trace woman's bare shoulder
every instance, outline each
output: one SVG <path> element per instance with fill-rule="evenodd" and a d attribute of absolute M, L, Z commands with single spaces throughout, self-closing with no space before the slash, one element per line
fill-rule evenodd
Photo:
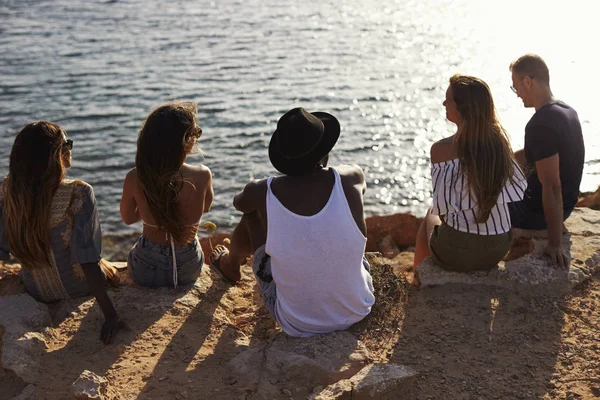
<path fill-rule="evenodd" d="M 138 169 L 134 168 L 127 173 L 125 178 L 124 185 L 131 187 L 132 186 L 137 186 L 138 180 L 137 170 Z"/>
<path fill-rule="evenodd" d="M 434 143 L 431 147 L 430 153 L 430 157 L 431 163 L 437 163 L 449 161 L 458 157 L 455 147 L 453 143 L 453 137 L 449 137 L 440 140 Z"/>
<path fill-rule="evenodd" d="M 182 172 L 184 179 L 193 182 L 194 186 L 198 189 L 203 192 L 208 185 L 212 185 L 212 174 L 209 168 L 203 165 L 193 165 L 185 164 L 182 168 Z"/>
<path fill-rule="evenodd" d="M 212 180 L 212 174 L 209 168 L 204 165 L 191 165 L 185 164 L 182 168 L 182 173 L 185 178 L 190 179 L 196 182 L 208 182 Z"/>

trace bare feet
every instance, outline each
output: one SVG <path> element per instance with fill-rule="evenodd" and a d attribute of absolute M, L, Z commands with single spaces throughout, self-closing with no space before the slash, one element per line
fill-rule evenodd
<path fill-rule="evenodd" d="M 415 268 L 408 265 L 404 265 L 399 272 L 399 273 L 406 281 L 409 285 L 418 288 L 420 287 L 420 281 L 417 273 Z"/>
<path fill-rule="evenodd" d="M 410 269 L 412 270 L 407 271 L 404 276 L 408 284 L 416 288 L 419 288 L 421 283 L 420 282 L 418 275 L 415 270 Z"/>
<path fill-rule="evenodd" d="M 114 267 L 112 263 L 110 263 L 103 259 L 100 259 L 99 264 L 100 267 L 109 281 L 109 283 L 113 285 L 114 286 L 118 286 L 119 282 L 120 284 L 120 279 L 119 274 L 117 268 Z"/>
<path fill-rule="evenodd" d="M 511 248 L 508 253 L 504 256 L 503 261 L 508 262 L 524 256 L 525 255 L 530 253 L 535 249 L 535 245 L 532 239 L 527 237 L 519 237 L 513 244 Z"/>
<path fill-rule="evenodd" d="M 229 258 L 229 250 L 224 245 L 218 244 L 210 254 L 209 257 L 209 264 L 213 270 L 219 274 L 224 281 L 233 285 L 241 278 L 238 276 L 229 276 L 227 266 L 227 262 Z"/>

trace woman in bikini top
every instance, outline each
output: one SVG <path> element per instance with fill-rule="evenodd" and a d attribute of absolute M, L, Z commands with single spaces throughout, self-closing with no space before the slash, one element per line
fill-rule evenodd
<path fill-rule="evenodd" d="M 210 170 L 204 165 L 193 166 L 185 163 L 186 157 L 194 151 L 203 130 L 197 125 L 195 103 L 191 102 L 165 104 L 153 111 L 148 117 L 141 128 L 137 142 L 136 167 L 129 172 L 125 179 L 120 209 L 123 222 L 129 225 L 141 220 L 143 224 L 143 233 L 131 250 L 128 262 L 134 281 L 140 285 L 154 287 L 184 284 L 196 279 L 203 264 L 203 255 L 196 237 L 202 214 L 209 210 L 213 199 L 212 179 Z"/>

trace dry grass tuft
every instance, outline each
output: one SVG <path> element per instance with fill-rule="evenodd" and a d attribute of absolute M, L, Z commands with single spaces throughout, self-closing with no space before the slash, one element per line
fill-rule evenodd
<path fill-rule="evenodd" d="M 400 334 L 410 291 L 411 287 L 404 279 L 395 275 L 389 261 L 375 253 L 367 253 L 367 257 L 371 266 L 371 274 L 375 291 L 376 301 L 369 316 L 359 323 L 353 330 L 369 350 L 374 361 L 386 360 L 391 354 L 393 348 Z"/>

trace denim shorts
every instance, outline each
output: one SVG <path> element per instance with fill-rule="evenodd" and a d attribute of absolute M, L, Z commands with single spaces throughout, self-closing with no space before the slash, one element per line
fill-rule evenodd
<path fill-rule="evenodd" d="M 168 286 L 174 286 L 173 277 L 173 261 L 172 252 L 170 244 L 163 245 L 154 243 L 142 235 L 134 245 L 129 253 L 128 264 L 132 277 L 135 283 L 141 286 L 154 288 Z M 196 237 L 193 242 L 185 246 L 175 246 L 175 251 L 177 266 L 178 285 L 184 285 L 195 281 L 199 275 L 204 261 L 204 255 Z"/>
<path fill-rule="evenodd" d="M 515 228 L 530 230 L 547 230 L 547 224 L 544 213 L 541 213 L 532 211 L 525 201 L 521 201 L 508 203 L 510 214 L 512 227 Z M 569 217 L 573 209 L 563 210 L 563 221 Z"/>

